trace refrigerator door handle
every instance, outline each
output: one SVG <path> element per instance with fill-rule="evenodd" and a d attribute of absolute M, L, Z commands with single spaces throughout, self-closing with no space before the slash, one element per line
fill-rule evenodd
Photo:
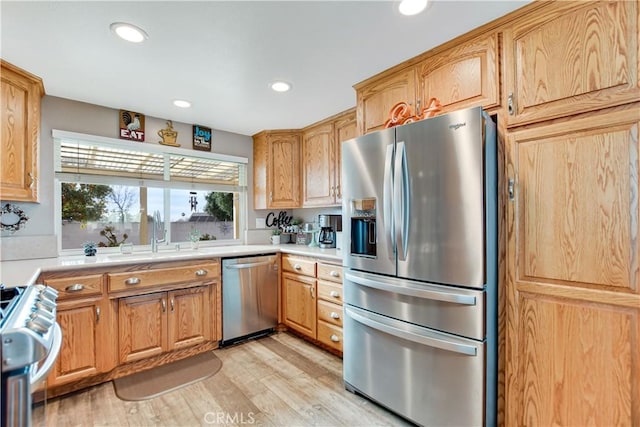
<path fill-rule="evenodd" d="M 431 336 L 424 334 L 419 334 L 412 331 L 401 329 L 390 324 L 391 322 L 395 323 L 396 321 L 385 319 L 378 315 L 366 313 L 361 310 L 346 306 L 345 309 L 346 315 L 355 321 L 387 334 L 420 344 L 469 356 L 477 356 L 478 352 L 476 347 L 462 344 L 446 340 L 434 334 Z"/>
<path fill-rule="evenodd" d="M 392 204 L 393 200 L 393 178 L 392 174 L 393 160 L 393 145 L 388 145 L 386 151 L 384 175 L 383 202 L 383 224 L 385 239 L 388 249 L 389 259 L 395 259 L 394 221 L 393 220 Z"/>
<path fill-rule="evenodd" d="M 424 289 L 424 286 L 413 286 L 409 283 L 402 286 L 397 286 L 370 279 L 365 277 L 356 276 L 350 272 L 344 274 L 344 279 L 356 284 L 396 294 L 458 304 L 463 305 L 476 305 L 476 297 L 471 295 L 464 295 L 453 292 L 449 292 Z"/>
<path fill-rule="evenodd" d="M 409 178 L 405 144 L 403 140 L 397 143 L 397 151 L 395 156 L 394 179 L 394 218 L 395 238 L 399 260 L 406 261 L 408 242 L 408 231 L 409 221 L 408 214 L 410 210 Z"/>

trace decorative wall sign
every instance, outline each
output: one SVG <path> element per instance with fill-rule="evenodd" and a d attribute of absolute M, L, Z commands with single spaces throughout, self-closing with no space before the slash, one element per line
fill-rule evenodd
<path fill-rule="evenodd" d="M 18 206 L 11 204 L 6 203 L 2 208 L 0 212 L 0 227 L 2 230 L 14 232 L 18 230 L 26 223 L 29 218 Z"/>
<path fill-rule="evenodd" d="M 132 111 L 120 110 L 119 115 L 119 138 L 141 142 L 145 142 L 145 115 Z"/>
<path fill-rule="evenodd" d="M 274 227 L 283 227 L 291 225 L 291 222 L 294 216 L 288 216 L 286 211 L 280 211 L 276 219 L 274 212 L 270 212 L 267 216 L 264 224 L 268 227 L 276 226 Z"/>
<path fill-rule="evenodd" d="M 158 131 L 158 134 L 161 138 L 160 144 L 165 145 L 176 147 L 180 147 L 180 144 L 176 143 L 178 132 L 173 128 L 172 121 L 168 120 L 166 123 L 167 127 Z"/>
<path fill-rule="evenodd" d="M 193 125 L 193 149 L 197 150 L 206 151 L 211 151 L 212 141 L 212 130 L 211 128 L 198 125 Z"/>
<path fill-rule="evenodd" d="M 410 123 L 424 119 L 433 117 L 437 115 L 442 111 L 441 104 L 437 98 L 431 98 L 426 105 L 421 111 L 416 111 L 416 115 L 413 115 L 411 105 L 405 102 L 399 102 L 392 107 L 389 113 L 389 118 L 385 123 L 385 128 L 387 128 Z"/>

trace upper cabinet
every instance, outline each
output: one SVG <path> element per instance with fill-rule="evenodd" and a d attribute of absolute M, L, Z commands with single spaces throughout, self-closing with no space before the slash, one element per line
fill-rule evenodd
<path fill-rule="evenodd" d="M 424 59 L 408 60 L 406 67 L 397 71 L 393 70 L 354 86 L 357 92 L 357 122 L 359 134 L 362 135 L 383 128 L 392 107 L 399 102 L 406 102 L 412 107 L 412 111 L 416 113 L 426 106 L 431 98 L 438 98 L 445 112 L 476 106 L 491 108 L 500 105 L 500 79 L 499 66 L 500 62 L 498 33 L 494 31 L 464 42 L 457 43 L 436 52 L 430 52 L 424 55 Z M 410 65 L 418 60 L 417 65 Z"/>
<path fill-rule="evenodd" d="M 285 130 L 281 131 L 265 131 L 253 136 L 253 151 L 254 199 L 254 209 L 289 208 L 300 207 L 300 131 L 295 131 Z"/>
<path fill-rule="evenodd" d="M 409 67 L 389 74 L 385 73 L 383 77 L 378 77 L 371 81 L 366 81 L 354 86 L 357 92 L 357 119 L 359 136 L 370 132 L 382 129 L 388 117 L 390 109 L 399 102 L 407 102 L 413 105 L 416 97 L 416 87 L 415 67 Z"/>
<path fill-rule="evenodd" d="M 303 184 L 303 207 L 338 205 L 342 203 L 341 174 L 341 142 L 356 137 L 356 124 L 355 109 L 351 109 L 318 124 L 308 127 L 303 130 L 302 154 L 303 158 L 302 170 Z"/>
<path fill-rule="evenodd" d="M 639 29 L 638 24 L 638 1 L 602 2 L 556 2 L 530 14 L 527 18 L 515 21 L 504 33 L 506 60 L 506 78 L 505 95 L 509 112 L 507 125 L 520 125 L 585 112 L 635 101 L 640 95 L 638 72 Z"/>
<path fill-rule="evenodd" d="M 417 75 L 418 83 L 418 99 L 416 103 L 420 109 L 432 98 L 438 98 L 445 112 L 471 107 L 480 106 L 487 108 L 499 106 L 499 71 L 498 36 L 497 31 L 470 41 L 447 49 L 428 58 L 418 65 Z"/>
<path fill-rule="evenodd" d="M 37 202 L 38 152 L 41 99 L 44 93 L 43 83 L 41 79 L 4 61 L 0 60 L 1 89 L 0 104 L 1 141 L 0 150 L 0 200 Z"/>

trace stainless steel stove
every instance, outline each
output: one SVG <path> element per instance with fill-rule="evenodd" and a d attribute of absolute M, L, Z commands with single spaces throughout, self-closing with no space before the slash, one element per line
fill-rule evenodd
<path fill-rule="evenodd" d="M 42 285 L 35 285 L 26 287 L 5 288 L 0 285 L 0 357 L 2 361 L 1 372 L 0 401 L 1 409 L 0 427 L 31 426 L 32 391 L 47 375 L 53 366 L 60 350 L 62 335 L 60 328 L 56 321 L 56 301 L 58 293 L 55 289 Z"/>

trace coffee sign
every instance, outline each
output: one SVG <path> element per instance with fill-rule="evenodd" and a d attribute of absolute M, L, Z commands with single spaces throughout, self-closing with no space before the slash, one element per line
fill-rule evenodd
<path fill-rule="evenodd" d="M 198 125 L 192 125 L 193 133 L 193 149 L 197 150 L 206 151 L 211 151 L 212 139 L 212 130 L 211 128 Z"/>
<path fill-rule="evenodd" d="M 145 115 L 132 111 L 120 110 L 119 115 L 119 138 L 141 142 L 145 142 Z"/>

